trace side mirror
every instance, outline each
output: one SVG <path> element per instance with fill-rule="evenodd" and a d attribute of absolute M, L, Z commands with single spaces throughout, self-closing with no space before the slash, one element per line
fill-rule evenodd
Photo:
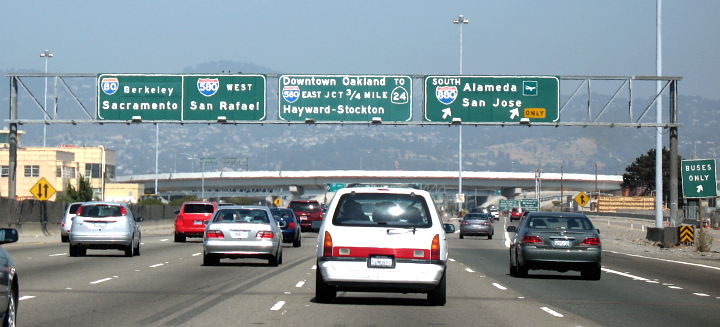
<path fill-rule="evenodd" d="M 509 232 L 513 233 L 517 233 L 517 228 L 518 227 L 510 225 L 512 226 L 507 226 L 506 231 Z"/>
<path fill-rule="evenodd" d="M 445 223 L 444 225 L 443 223 L 443 228 L 446 233 L 455 233 L 456 229 L 454 224 Z"/>
<path fill-rule="evenodd" d="M 600 234 L 600 229 L 596 229 L 597 233 Z"/>
<path fill-rule="evenodd" d="M 144 218 L 142 217 L 135 217 L 135 221 L 138 222 L 143 222 L 144 220 Z"/>
<path fill-rule="evenodd" d="M 278 227 L 283 228 L 287 226 L 286 222 L 282 220 L 281 220 L 277 221 L 277 223 Z"/>
<path fill-rule="evenodd" d="M 13 228 L 4 228 L 0 229 L 0 244 L 4 244 L 17 242 L 19 237 L 17 230 Z"/>

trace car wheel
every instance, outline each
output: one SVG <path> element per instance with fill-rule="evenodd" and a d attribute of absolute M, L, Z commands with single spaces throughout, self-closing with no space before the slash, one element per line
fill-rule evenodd
<path fill-rule="evenodd" d="M 87 252 L 87 248 L 77 247 L 77 256 L 86 256 Z"/>
<path fill-rule="evenodd" d="M 135 256 L 139 256 L 140 254 L 140 241 L 139 239 L 136 248 L 135 246 L 134 254 Z"/>
<path fill-rule="evenodd" d="M 8 305 L 5 314 L 5 318 L 3 322 L 3 326 L 8 327 L 16 327 L 17 309 L 17 298 L 16 292 L 17 294 L 16 288 L 12 287 L 9 292 L 7 302 L 8 300 Z"/>
<path fill-rule="evenodd" d="M 203 265 L 206 266 L 214 266 L 219 264 L 219 257 L 216 256 L 212 254 L 204 254 L 203 257 Z"/>
<path fill-rule="evenodd" d="M 523 278 L 528 276 L 529 269 L 526 265 L 522 265 L 518 262 L 516 266 L 517 272 L 517 276 L 519 277 L 523 277 Z"/>
<path fill-rule="evenodd" d="M 599 280 L 601 277 L 601 269 L 599 265 L 597 266 L 592 267 L 588 268 L 585 268 L 581 270 L 581 276 L 583 279 L 592 280 Z"/>
<path fill-rule="evenodd" d="M 301 239 L 298 235 L 298 239 L 296 239 L 293 243 L 293 247 L 301 247 Z"/>
<path fill-rule="evenodd" d="M 442 277 L 438 285 L 429 292 L 428 293 L 427 298 L 431 305 L 440 306 L 444 306 L 446 303 L 446 272 L 444 272 Z"/>
<path fill-rule="evenodd" d="M 492 240 L 493 236 L 492 232 L 491 235 L 490 233 L 487 237 L 488 240 Z"/>
<path fill-rule="evenodd" d="M 315 301 L 319 303 L 327 303 L 331 301 L 336 297 L 337 293 L 335 288 L 325 283 L 322 278 L 319 266 L 316 270 Z"/>
<path fill-rule="evenodd" d="M 271 266 L 275 267 L 279 265 L 280 263 L 281 258 L 279 258 L 279 254 L 278 256 L 273 256 L 268 259 L 268 265 Z"/>
<path fill-rule="evenodd" d="M 134 256 L 134 252 L 135 248 L 132 243 L 131 244 L 127 246 L 127 248 L 123 251 L 125 251 L 125 255 L 126 257 L 130 257 Z"/>
<path fill-rule="evenodd" d="M 513 265 L 512 255 L 509 261 L 509 274 L 512 276 L 517 276 L 518 274 L 517 266 Z"/>
<path fill-rule="evenodd" d="M 76 246 L 70 245 L 69 246 L 69 256 L 72 257 L 77 257 L 78 255 L 78 250 Z"/>
<path fill-rule="evenodd" d="M 62 243 L 66 243 L 69 242 L 69 236 L 61 236 L 61 241 Z"/>
<path fill-rule="evenodd" d="M 464 235 L 463 234 L 459 234 L 459 239 L 464 239 Z"/>
<path fill-rule="evenodd" d="M 186 236 L 184 234 L 180 233 L 175 233 L 174 238 L 174 242 L 185 242 L 186 240 Z"/>

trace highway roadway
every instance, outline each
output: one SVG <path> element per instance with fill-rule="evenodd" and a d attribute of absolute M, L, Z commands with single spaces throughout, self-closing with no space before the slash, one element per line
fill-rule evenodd
<path fill-rule="evenodd" d="M 492 241 L 483 237 L 458 239 L 457 234 L 449 235 L 448 302 L 444 307 L 428 306 L 422 294 L 341 293 L 333 304 L 314 303 L 315 234 L 306 233 L 302 248 L 285 245 L 283 265 L 269 268 L 262 260 L 223 260 L 220 266 L 202 267 L 202 242 L 173 243 L 170 236 L 144 236 L 141 256 L 129 258 L 114 250 L 100 251 L 89 250 L 86 257 L 70 258 L 66 244 L 59 241 L 11 244 L 5 246 L 15 260 L 20 278 L 21 296 L 18 320 L 20 326 L 211 326 L 216 325 L 249 326 L 478 326 L 718 326 L 720 318 L 720 268 L 653 259 L 605 251 L 603 255 L 603 273 L 600 281 L 583 281 L 576 272 L 561 273 L 531 270 L 528 278 L 515 278 L 508 275 L 507 252 L 502 221 L 496 223 L 496 235 Z"/>

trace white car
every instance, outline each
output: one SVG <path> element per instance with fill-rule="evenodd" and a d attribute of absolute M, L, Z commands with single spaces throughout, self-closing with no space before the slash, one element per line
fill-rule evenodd
<path fill-rule="evenodd" d="M 73 202 L 67 206 L 65 214 L 62 219 L 61 224 L 61 242 L 66 243 L 69 239 L 69 235 L 72 225 L 73 219 L 76 215 L 78 208 L 85 202 Z"/>
<path fill-rule="evenodd" d="M 72 257 L 85 256 L 88 249 L 115 249 L 124 251 L 127 257 L 140 255 L 141 237 L 141 231 L 138 223 L 144 221 L 143 217 L 135 217 L 128 205 L 124 203 L 106 202 L 86 202 L 77 210 L 77 214 L 73 219 L 72 227 L 69 233 L 69 255 Z"/>
<path fill-rule="evenodd" d="M 446 302 L 446 267 L 447 257 L 446 232 L 454 231 L 453 225 L 443 225 L 429 192 L 407 187 L 390 187 L 350 187 L 339 190 L 333 198 L 319 231 L 317 255 L 316 286 L 316 302 L 328 302 L 335 298 L 338 291 L 426 293 L 431 304 L 443 306 Z"/>

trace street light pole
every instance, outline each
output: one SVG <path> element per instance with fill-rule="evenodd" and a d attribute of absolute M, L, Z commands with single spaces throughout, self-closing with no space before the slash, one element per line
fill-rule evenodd
<path fill-rule="evenodd" d="M 469 19 L 467 19 L 460 13 L 457 18 L 452 21 L 454 25 L 455 24 L 459 25 L 460 29 L 460 37 L 459 66 L 459 72 L 461 76 L 463 73 L 463 25 L 470 23 Z M 462 194 L 462 121 L 459 125 L 458 148 L 458 194 Z M 462 210 L 462 202 L 458 201 L 458 214 L 460 214 Z"/>
<path fill-rule="evenodd" d="M 45 62 L 44 69 L 44 73 L 47 74 L 48 72 L 48 59 L 53 57 L 54 55 L 50 50 L 46 49 L 40 53 L 40 58 L 44 58 Z M 45 119 L 49 118 L 47 114 L 47 85 L 48 83 L 47 76 L 45 76 L 44 81 L 44 102 L 43 109 L 45 113 Z M 47 124 L 43 124 L 43 147 L 46 147 L 46 130 Z"/>

